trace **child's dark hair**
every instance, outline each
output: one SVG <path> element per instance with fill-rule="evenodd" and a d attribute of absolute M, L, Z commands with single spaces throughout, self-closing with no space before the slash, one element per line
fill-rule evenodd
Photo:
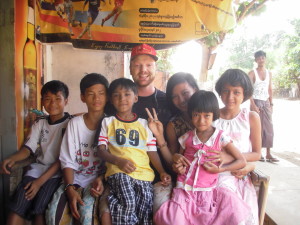
<path fill-rule="evenodd" d="M 188 113 L 190 117 L 192 117 L 192 113 L 195 112 L 207 112 L 205 113 L 212 112 L 213 114 L 213 121 L 219 119 L 220 112 L 219 111 L 219 106 L 217 98 L 214 93 L 210 91 L 201 90 L 194 93 L 189 100 L 188 105 Z"/>
<path fill-rule="evenodd" d="M 252 82 L 247 74 L 243 71 L 239 69 L 229 69 L 225 71 L 218 80 L 215 85 L 215 89 L 220 96 L 221 94 L 223 89 L 226 84 L 230 85 L 234 87 L 240 86 L 243 88 L 244 94 L 243 92 L 244 96 L 243 102 L 247 100 L 252 96 L 253 92 L 253 86 Z"/>
<path fill-rule="evenodd" d="M 182 112 L 173 104 L 172 97 L 172 93 L 175 86 L 182 83 L 187 83 L 193 88 L 197 91 L 199 90 L 198 84 L 192 74 L 183 72 L 179 72 L 174 74 L 170 77 L 170 78 L 167 83 L 166 92 L 166 98 L 168 106 L 168 107 L 173 114 L 179 114 Z"/>
<path fill-rule="evenodd" d="M 81 79 L 80 84 L 80 89 L 81 95 L 83 95 L 85 94 L 85 90 L 90 87 L 96 84 L 102 84 L 105 88 L 107 92 L 109 84 L 107 79 L 102 75 L 97 73 L 89 73 L 91 74 L 87 74 Z"/>
<path fill-rule="evenodd" d="M 41 97 L 43 98 L 46 93 L 51 92 L 53 94 L 57 94 L 60 90 L 65 99 L 67 99 L 69 95 L 69 91 L 68 86 L 64 83 L 58 80 L 52 80 L 43 85 L 42 89 L 41 90 Z"/>
<path fill-rule="evenodd" d="M 120 88 L 125 88 L 127 90 L 132 90 L 136 96 L 138 93 L 136 85 L 133 81 L 127 78 L 119 78 L 112 81 L 109 87 L 108 92 L 109 97 L 111 97 L 113 93 L 117 88 L 122 87 Z"/>
<path fill-rule="evenodd" d="M 254 55 L 255 59 L 262 56 L 265 57 L 266 57 L 266 53 L 264 51 L 260 50 L 254 53 Z"/>

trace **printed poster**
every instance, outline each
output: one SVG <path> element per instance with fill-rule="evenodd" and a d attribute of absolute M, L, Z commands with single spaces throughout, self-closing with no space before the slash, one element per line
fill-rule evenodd
<path fill-rule="evenodd" d="M 36 10 L 36 31 L 37 39 L 43 43 L 64 42 L 71 42 L 74 47 L 101 50 L 109 50 L 124 51 L 129 50 L 135 45 L 142 43 L 146 43 L 151 45 L 158 49 L 167 48 L 194 39 L 198 39 L 206 36 L 211 32 L 231 29 L 235 24 L 235 17 L 232 8 L 232 0 L 71 0 L 38 0 L 38 10 Z"/>

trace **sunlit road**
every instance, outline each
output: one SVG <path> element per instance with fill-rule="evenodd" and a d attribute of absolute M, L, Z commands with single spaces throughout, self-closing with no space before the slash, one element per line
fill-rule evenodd
<path fill-rule="evenodd" d="M 300 134 L 299 130 L 300 126 L 300 100 L 292 100 L 278 99 L 274 99 L 273 116 L 274 131 L 275 135 L 274 140 L 274 147 L 273 149 L 275 153 L 279 153 L 280 156 L 286 155 L 289 156 L 300 157 Z"/>

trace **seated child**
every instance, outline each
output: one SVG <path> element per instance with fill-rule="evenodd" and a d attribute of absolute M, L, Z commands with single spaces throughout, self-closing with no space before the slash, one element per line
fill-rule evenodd
<path fill-rule="evenodd" d="M 98 153 L 107 163 L 107 171 L 105 175 L 111 192 L 108 196 L 108 202 L 112 218 L 112 224 L 152 224 L 153 187 L 151 182 L 154 180 L 154 172 L 150 166 L 150 161 L 159 173 L 163 184 L 167 185 L 171 183 L 171 178 L 164 170 L 157 152 L 156 145 L 156 141 L 151 132 L 145 119 L 138 118 L 136 114 L 132 113 L 132 106 L 138 100 L 136 84 L 129 79 L 124 78 L 120 78 L 113 81 L 108 89 L 110 100 L 116 111 L 116 115 L 104 118 L 101 124 L 101 128 L 98 145 Z"/>
<path fill-rule="evenodd" d="M 218 174 L 224 171 L 229 171 L 241 168 L 245 166 L 246 162 L 239 150 L 233 145 L 231 139 L 221 131 L 212 126 L 213 121 L 219 118 L 219 108 L 218 101 L 213 92 L 205 91 L 198 91 L 193 94 L 188 103 L 188 113 L 195 128 L 194 130 L 189 131 L 179 138 L 180 147 L 180 154 L 175 154 L 173 158 L 176 165 L 174 166 L 178 174 L 176 187 L 173 189 L 172 198 L 161 206 L 154 217 L 155 223 L 160 225 L 169 224 L 182 224 L 213 225 L 226 224 L 237 225 L 242 223 L 247 220 L 250 215 L 250 208 L 233 192 L 225 188 L 217 188 Z M 219 157 L 214 159 L 208 157 L 217 153 L 209 150 L 220 151 L 225 151 L 234 158 L 233 162 L 225 165 L 221 165 Z"/>
<path fill-rule="evenodd" d="M 28 220 L 34 219 L 34 224 L 45 224 L 44 215 L 47 205 L 60 183 L 61 179 L 59 159 L 58 160 L 61 141 L 67 124 L 71 117 L 68 113 L 64 113 L 64 108 L 68 101 L 69 89 L 63 82 L 56 80 L 45 83 L 41 90 L 42 106 L 49 115 L 40 117 L 35 121 L 27 138 L 22 148 L 14 154 L 2 162 L 1 169 L 1 173 L 10 174 L 11 167 L 17 162 L 25 159 L 32 154 L 37 155 L 36 162 L 32 163 L 29 169 L 25 174 L 17 188 L 9 205 L 10 212 L 7 223 L 9 225 L 24 224 L 26 218 Z"/>
<path fill-rule="evenodd" d="M 259 225 L 259 221 L 258 204 L 256 192 L 249 173 L 256 168 L 254 162 L 261 158 L 261 124 L 259 115 L 255 112 L 242 107 L 241 104 L 250 98 L 253 93 L 253 85 L 248 75 L 240 69 L 227 69 L 221 76 L 216 83 L 215 88 L 221 99 L 224 104 L 224 107 L 220 109 L 220 118 L 216 120 L 214 125 L 218 128 L 224 130 L 232 139 L 234 144 L 246 159 L 247 163 L 245 167 L 238 170 L 224 172 L 219 175 L 218 186 L 226 188 L 236 193 L 239 197 L 245 201 L 251 209 L 252 217 L 247 224 Z M 225 163 L 230 162 L 232 159 L 223 154 L 223 162 Z M 234 98 L 234 105 L 232 102 Z"/>
<path fill-rule="evenodd" d="M 104 110 L 107 100 L 108 81 L 105 77 L 99 74 L 92 73 L 83 77 L 80 83 L 81 99 L 87 106 L 88 112 L 71 119 L 67 127 L 66 133 L 62 141 L 60 156 L 61 167 L 63 171 L 63 178 L 64 182 L 58 189 L 48 207 L 46 214 L 47 224 L 72 224 L 76 222 L 83 224 L 99 224 L 98 217 L 95 212 L 97 210 L 96 201 L 103 191 L 102 176 L 104 173 L 104 168 L 101 163 L 101 161 L 97 155 L 97 148 L 94 148 L 94 138 L 98 124 L 101 119 L 104 115 Z"/>

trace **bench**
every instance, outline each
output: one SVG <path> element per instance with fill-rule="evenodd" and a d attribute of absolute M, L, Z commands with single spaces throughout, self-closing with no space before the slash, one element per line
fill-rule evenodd
<path fill-rule="evenodd" d="M 265 212 L 267 200 L 268 190 L 269 183 L 270 177 L 262 173 L 260 170 L 257 169 L 251 172 L 251 178 L 257 193 L 258 200 L 259 220 L 259 224 L 262 225 L 264 224 Z"/>
<path fill-rule="evenodd" d="M 265 213 L 267 198 L 268 192 L 268 188 L 270 177 L 264 174 L 259 170 L 255 169 L 257 170 L 252 171 L 251 174 L 251 178 L 256 190 L 258 199 L 259 219 L 259 224 L 262 225 L 264 224 Z M 33 156 L 31 156 L 27 159 L 19 162 L 14 165 L 11 172 L 10 179 L 10 195 L 12 195 L 18 184 L 21 180 L 24 172 L 24 168 L 30 164 L 35 160 Z"/>

